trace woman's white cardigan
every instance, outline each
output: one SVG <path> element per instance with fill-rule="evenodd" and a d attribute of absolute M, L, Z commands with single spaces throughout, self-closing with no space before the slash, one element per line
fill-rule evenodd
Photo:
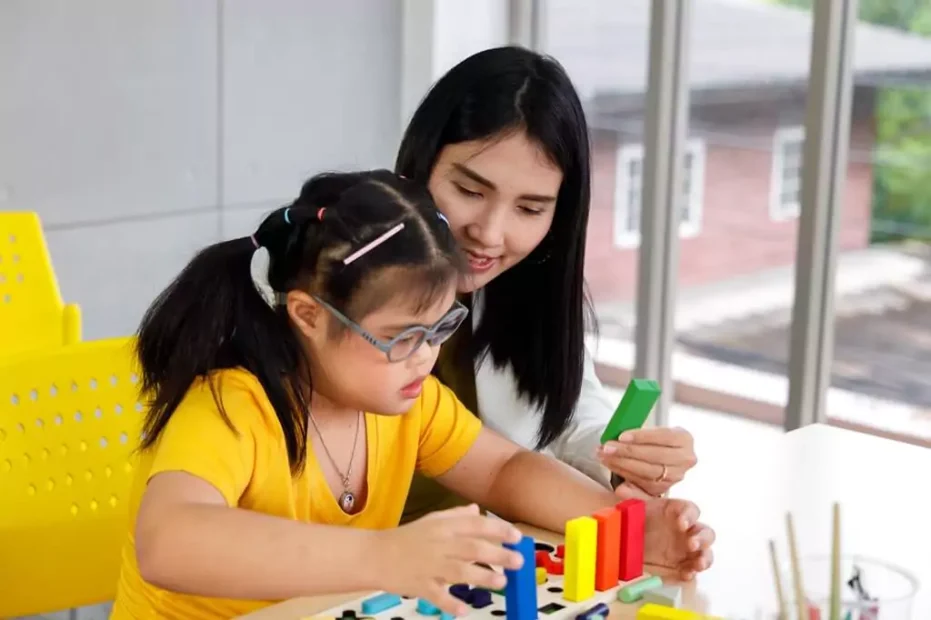
<path fill-rule="evenodd" d="M 610 487 L 610 473 L 596 458 L 596 449 L 600 444 L 599 439 L 616 406 L 611 400 L 596 374 L 593 359 L 586 349 L 583 382 L 573 421 L 563 434 L 543 451 L 566 463 L 607 487 Z M 485 425 L 526 449 L 534 449 L 542 414 L 517 393 L 517 383 L 510 366 L 500 369 L 495 368 L 490 356 L 485 356 L 476 364 L 476 388 L 478 409 Z M 480 295 L 476 295 L 472 315 L 473 327 L 477 327 L 481 306 Z"/>

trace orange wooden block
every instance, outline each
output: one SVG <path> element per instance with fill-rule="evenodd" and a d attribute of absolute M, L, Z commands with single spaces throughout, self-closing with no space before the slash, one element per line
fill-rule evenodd
<path fill-rule="evenodd" d="M 606 591 L 616 586 L 619 580 L 620 556 L 621 512 L 612 506 L 595 512 L 591 515 L 597 522 L 597 545 L 595 587 L 597 591 Z"/>

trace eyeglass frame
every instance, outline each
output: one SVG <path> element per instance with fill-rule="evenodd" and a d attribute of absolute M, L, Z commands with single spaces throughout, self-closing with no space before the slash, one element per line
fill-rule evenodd
<path fill-rule="evenodd" d="M 420 326 L 413 326 L 405 329 L 395 336 L 387 341 L 377 337 L 327 302 L 316 296 L 311 297 L 319 303 L 338 320 L 369 343 L 384 353 L 390 363 L 396 363 L 404 361 L 412 357 L 421 346 L 437 334 L 439 326 L 454 316 L 457 317 L 461 315 L 456 326 L 443 341 L 435 344 L 431 342 L 431 346 L 436 346 L 446 341 L 457 331 L 469 314 L 468 308 L 456 299 L 452 308 L 430 327 Z M 390 358 L 390 350 L 402 339 L 418 333 L 425 334 L 419 343 L 403 358 L 395 360 Z"/>

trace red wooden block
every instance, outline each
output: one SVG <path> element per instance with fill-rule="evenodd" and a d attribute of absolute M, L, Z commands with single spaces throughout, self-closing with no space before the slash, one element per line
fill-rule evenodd
<path fill-rule="evenodd" d="M 551 563 L 549 552 L 540 550 L 535 552 L 535 566 L 548 569 L 548 568 Z"/>
<path fill-rule="evenodd" d="M 592 516 L 598 523 L 597 544 L 597 550 L 595 572 L 595 588 L 599 591 L 605 591 L 616 586 L 619 580 L 620 558 L 621 514 L 614 506 L 594 512 Z"/>
<path fill-rule="evenodd" d="M 565 545 L 563 544 L 559 544 L 556 549 L 556 557 L 562 559 L 564 558 L 565 554 Z"/>
<path fill-rule="evenodd" d="M 548 565 L 547 569 L 548 574 L 553 575 L 564 575 L 564 560 L 552 560 L 551 558 L 549 566 Z"/>
<path fill-rule="evenodd" d="M 620 536 L 619 580 L 624 581 L 629 581 L 643 575 L 644 552 L 645 502 L 639 499 L 629 499 L 619 503 L 616 507 L 620 514 L 621 521 Z"/>

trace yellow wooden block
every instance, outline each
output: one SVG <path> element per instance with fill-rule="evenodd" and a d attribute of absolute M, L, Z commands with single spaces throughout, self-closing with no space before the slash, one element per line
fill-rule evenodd
<path fill-rule="evenodd" d="M 597 550 L 597 522 L 593 517 L 583 516 L 566 522 L 563 595 L 566 600 L 574 602 L 580 602 L 592 597 L 595 591 L 595 569 Z"/>
<path fill-rule="evenodd" d="M 695 612 L 687 610 L 673 608 L 651 603 L 646 603 L 639 608 L 636 618 L 638 620 L 700 620 L 704 617 Z"/>
<path fill-rule="evenodd" d="M 536 567 L 536 582 L 538 585 L 543 584 L 547 581 L 547 572 L 545 568 L 541 567 Z"/>

